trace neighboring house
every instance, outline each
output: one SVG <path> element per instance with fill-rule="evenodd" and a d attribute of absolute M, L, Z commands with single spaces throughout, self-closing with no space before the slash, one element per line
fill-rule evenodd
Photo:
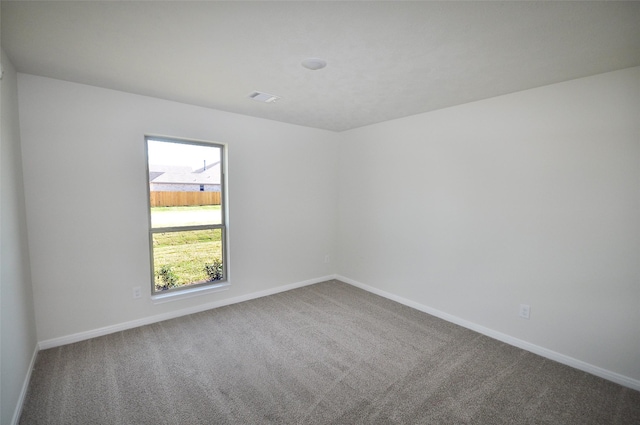
<path fill-rule="evenodd" d="M 221 177 L 220 162 L 216 162 L 211 164 L 204 164 L 204 167 L 194 170 L 189 167 L 184 166 L 150 165 L 149 173 L 150 191 L 215 191 L 219 192 L 221 189 Z"/>

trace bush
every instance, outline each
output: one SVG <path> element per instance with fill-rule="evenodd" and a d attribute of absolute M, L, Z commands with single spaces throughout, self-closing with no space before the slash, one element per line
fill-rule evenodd
<path fill-rule="evenodd" d="M 222 261 L 218 259 L 214 259 L 213 264 L 208 264 L 210 263 L 205 264 L 204 269 L 209 277 L 209 281 L 214 281 L 223 279 L 223 265 Z"/>
<path fill-rule="evenodd" d="M 160 269 L 157 273 L 158 277 L 163 281 L 163 285 L 156 284 L 156 290 L 166 290 L 177 286 L 178 277 L 172 271 L 171 267 L 164 265 Z"/>

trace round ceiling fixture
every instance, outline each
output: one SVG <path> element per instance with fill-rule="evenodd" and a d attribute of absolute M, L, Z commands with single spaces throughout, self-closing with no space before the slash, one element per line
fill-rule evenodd
<path fill-rule="evenodd" d="M 327 63 L 326 61 L 318 58 L 309 58 L 302 61 L 302 66 L 308 69 L 313 70 L 318 70 L 326 67 Z"/>

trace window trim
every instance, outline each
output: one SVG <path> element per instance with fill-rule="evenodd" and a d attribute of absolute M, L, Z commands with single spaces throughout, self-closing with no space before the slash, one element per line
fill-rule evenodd
<path fill-rule="evenodd" d="M 202 140 L 163 136 L 158 136 L 151 134 L 145 134 L 144 139 L 146 166 L 146 188 L 147 220 L 150 262 L 149 260 L 150 271 L 151 299 L 156 303 L 186 298 L 226 289 L 229 285 L 228 254 L 227 194 L 226 178 L 227 148 L 226 144 Z M 151 192 L 148 141 L 153 141 L 220 148 L 220 188 L 221 216 L 220 224 L 161 227 L 153 228 L 151 217 Z M 214 230 L 221 229 L 221 246 L 223 270 L 223 278 L 219 280 L 186 285 L 161 291 L 155 291 L 155 276 L 153 242 L 153 234 L 159 233 L 200 230 Z"/>

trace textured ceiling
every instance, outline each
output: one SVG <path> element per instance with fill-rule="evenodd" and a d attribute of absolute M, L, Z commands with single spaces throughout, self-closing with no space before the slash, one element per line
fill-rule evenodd
<path fill-rule="evenodd" d="M 20 72 L 93 85 L 306 126 L 338 131 L 599 73 L 640 65 L 640 2 L 267 2 L 114 2 L 1 1 L 2 47 Z M 256 89 L 283 97 L 277 103 L 263 104 L 247 98 Z M 320 57 L 329 63 L 325 69 L 311 72 L 299 64 L 308 57 Z"/>

